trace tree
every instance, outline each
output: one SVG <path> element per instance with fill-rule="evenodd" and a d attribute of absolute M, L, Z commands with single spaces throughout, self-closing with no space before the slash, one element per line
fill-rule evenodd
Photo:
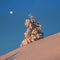
<path fill-rule="evenodd" d="M 25 37 L 20 46 L 24 46 L 34 41 L 35 41 L 39 40 L 43 38 L 43 32 L 41 32 L 41 24 L 37 22 L 31 14 L 29 15 L 30 17 L 30 19 L 26 19 L 25 24 L 26 27 L 28 27 L 27 31 L 24 33 Z"/>

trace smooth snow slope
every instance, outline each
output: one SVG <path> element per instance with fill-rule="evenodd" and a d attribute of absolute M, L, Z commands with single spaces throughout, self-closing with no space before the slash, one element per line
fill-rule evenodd
<path fill-rule="evenodd" d="M 36 41 L 25 46 L 20 48 L 18 48 L 15 50 L 11 52 L 10 52 L 7 54 L 0 57 L 0 60 L 60 60 L 60 32 L 56 34 L 55 34 L 43 39 Z"/>

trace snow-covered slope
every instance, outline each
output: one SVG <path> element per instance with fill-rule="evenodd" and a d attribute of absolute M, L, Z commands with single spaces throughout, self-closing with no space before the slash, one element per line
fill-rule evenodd
<path fill-rule="evenodd" d="M 23 47 L 18 48 L 15 50 L 11 52 L 7 53 L 7 54 L 0 57 L 0 60 L 60 60 L 60 31 L 59 33 L 52 35 L 42 39 L 29 44 Z"/>

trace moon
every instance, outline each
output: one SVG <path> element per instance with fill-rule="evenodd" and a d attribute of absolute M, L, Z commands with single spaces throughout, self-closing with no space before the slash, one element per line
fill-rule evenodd
<path fill-rule="evenodd" d="M 10 14 L 13 14 L 13 11 L 10 11 Z"/>

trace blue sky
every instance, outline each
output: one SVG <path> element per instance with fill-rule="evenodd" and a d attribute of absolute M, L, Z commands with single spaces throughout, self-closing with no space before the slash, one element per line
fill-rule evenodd
<path fill-rule="evenodd" d="M 24 25 L 26 19 L 29 18 L 28 15 L 29 13 L 33 13 L 32 14 L 35 18 L 36 20 L 42 24 L 42 30 L 44 33 L 44 37 L 45 37 L 49 36 L 58 32 L 60 32 L 60 0 L 0 0 L 0 56 L 5 54 L 19 47 L 21 42 L 24 38 L 24 32 L 26 31 L 26 27 Z M 9 13 L 11 10 L 14 12 L 12 15 Z"/>

